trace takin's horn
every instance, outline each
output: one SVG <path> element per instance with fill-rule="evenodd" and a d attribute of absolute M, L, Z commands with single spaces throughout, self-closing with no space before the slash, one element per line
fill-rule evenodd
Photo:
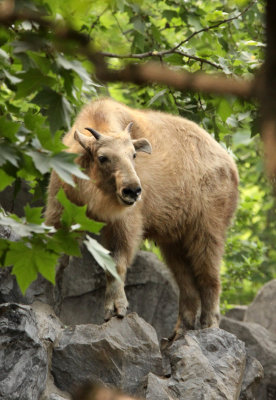
<path fill-rule="evenodd" d="M 128 132 L 130 135 L 131 133 L 131 131 L 133 126 L 133 122 L 131 122 L 126 126 L 125 131 Z"/>
<path fill-rule="evenodd" d="M 76 129 L 74 133 L 74 139 L 79 142 L 79 143 L 83 148 L 87 149 L 91 143 L 91 137 L 85 135 L 80 132 Z"/>
<path fill-rule="evenodd" d="M 96 140 L 99 140 L 100 139 L 102 135 L 98 132 L 92 128 L 84 128 L 87 130 L 94 136 Z"/>

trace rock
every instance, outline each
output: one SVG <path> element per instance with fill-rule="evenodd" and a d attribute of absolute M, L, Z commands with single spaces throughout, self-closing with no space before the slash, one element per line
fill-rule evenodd
<path fill-rule="evenodd" d="M 267 400 L 271 398 L 268 395 L 269 390 L 274 390 L 276 379 L 276 337 L 259 324 L 242 322 L 224 317 L 221 320 L 220 328 L 232 333 L 245 343 L 248 355 L 257 359 L 261 364 L 264 370 L 264 378 L 256 391 L 256 399 L 261 400 Z"/>
<path fill-rule="evenodd" d="M 32 304 L 32 310 L 34 311 L 37 323 L 38 329 L 38 335 L 40 339 L 47 343 L 47 342 L 54 343 L 56 339 L 60 336 L 64 327 L 60 320 L 58 319 L 53 310 L 49 305 L 39 301 L 37 301 Z"/>
<path fill-rule="evenodd" d="M 129 302 L 129 308 L 130 312 L 136 312 L 156 329 L 159 338 L 169 336 L 172 332 L 177 319 L 178 307 L 178 290 L 174 281 L 164 264 L 160 262 L 154 254 L 147 252 L 139 252 L 131 268 L 128 270 L 126 282 L 126 292 Z M 62 281 L 62 299 L 60 312 L 57 312 L 62 321 L 67 325 L 84 324 L 89 323 L 100 324 L 103 322 L 104 310 L 104 298 L 106 285 L 104 272 L 97 264 L 85 247 L 82 248 L 82 258 L 71 257 L 68 266 L 64 271 Z"/>
<path fill-rule="evenodd" d="M 16 234 L 16 232 L 12 230 L 12 229 L 7 226 L 4 226 L 0 225 L 0 238 L 7 239 L 9 239 L 11 241 L 16 241 L 20 240 L 20 236 Z"/>
<path fill-rule="evenodd" d="M 9 186 L 4 190 L 0 192 L 0 207 L 3 207 L 4 210 L 8 212 L 14 213 L 20 217 L 24 216 L 24 207 L 27 203 L 31 204 L 35 206 L 43 206 L 46 204 L 41 200 L 34 201 L 33 196 L 29 191 L 31 188 L 26 181 L 21 180 L 20 183 L 21 184 L 19 188 L 14 185 Z"/>
<path fill-rule="evenodd" d="M 194 331 L 188 331 L 185 337 L 175 341 L 165 349 L 165 357 L 169 361 L 171 370 L 171 375 L 167 380 L 149 375 L 146 393 L 146 399 L 185 399 L 193 400 L 204 399 L 209 400 L 214 399 L 220 399 L 235 400 L 239 397 L 246 361 L 245 345 L 233 335 L 216 328 Z M 155 398 L 155 392 L 158 394 Z"/>
<path fill-rule="evenodd" d="M 276 336 L 276 312 L 275 314 L 276 306 L 276 278 L 263 286 L 253 301 L 249 306 L 245 314 L 244 320 L 247 322 L 253 322 L 257 323 L 261 325 L 267 329 Z"/>
<path fill-rule="evenodd" d="M 225 315 L 227 318 L 231 318 L 236 320 L 243 321 L 244 319 L 245 314 L 248 307 L 249 306 L 242 305 L 238 305 L 233 308 L 227 311 Z"/>
<path fill-rule="evenodd" d="M 68 398 L 63 397 L 57 394 L 51 394 L 48 399 L 51 400 L 67 400 Z"/>
<path fill-rule="evenodd" d="M 23 296 L 16 282 L 15 276 L 11 275 L 11 268 L 0 269 L 0 303 L 13 302 L 24 304 L 31 304 L 36 301 L 41 301 L 50 305 L 61 320 L 67 325 L 75 325 L 92 323 L 97 324 L 103 323 L 104 315 L 104 303 L 106 283 L 105 274 L 103 270 L 96 262 L 83 244 L 82 249 L 82 257 L 63 257 L 57 269 L 57 283 L 55 287 L 40 275 L 30 286 L 27 290 L 25 296 Z M 154 254 L 147 252 L 139 252 L 132 266 L 128 271 L 126 282 L 126 292 L 129 302 L 129 312 L 136 312 L 156 329 L 159 339 L 170 336 L 177 321 L 178 307 L 178 288 L 170 272 L 163 263 L 159 261 Z M 12 240 L 16 240 L 16 234 L 7 227 L 0 227 L 0 237 L 8 237 Z"/>
<path fill-rule="evenodd" d="M 263 369 L 259 361 L 251 356 L 247 356 L 246 361 L 246 366 L 242 384 L 240 398 L 239 396 L 239 400 L 254 400 L 255 398 L 255 394 L 260 383 L 263 378 L 264 374 Z"/>
<path fill-rule="evenodd" d="M 138 253 L 134 263 L 128 271 L 126 282 L 126 294 L 130 304 L 128 309 L 135 312 L 153 326 L 157 332 L 159 339 L 170 336 L 172 333 L 178 317 L 178 295 L 179 291 L 170 271 L 153 253 L 144 251 Z"/>
<path fill-rule="evenodd" d="M 108 322 L 100 326 L 96 325 L 82 325 L 66 328 L 54 347 L 52 362 L 52 371 L 57 387 L 63 390 L 68 390 L 71 394 L 75 387 L 80 385 L 88 380 L 97 381 L 115 386 L 130 393 L 135 393 L 141 384 L 141 381 L 150 371 L 158 375 L 162 375 L 162 359 L 155 330 L 135 313 L 127 315 L 124 319 L 113 318 Z"/>
<path fill-rule="evenodd" d="M 151 400 L 151 399 L 158 400 L 172 400 L 177 399 L 170 391 L 168 384 L 169 380 L 168 379 L 159 377 L 151 373 L 149 373 L 147 379 L 147 381 L 145 386 L 146 390 L 145 393 L 145 398 Z"/>
<path fill-rule="evenodd" d="M 53 310 L 49 305 L 42 302 L 37 301 L 32 304 L 32 308 L 34 312 L 36 318 L 38 329 L 38 334 L 39 338 L 43 343 L 48 355 L 49 365 L 51 364 L 53 344 L 58 338 L 61 334 L 64 327 L 59 319 L 58 319 Z M 48 368 L 47 375 L 47 380 L 45 389 L 39 400 L 70 400 L 69 394 L 61 391 L 54 385 L 54 381 L 51 373 L 50 368 Z"/>
<path fill-rule="evenodd" d="M 42 343 L 38 337 L 38 332 L 34 313 L 29 306 L 25 306 L 16 304 L 4 304 L 0 306 L 0 363 L 1 367 L 0 378 L 0 398 L 7 400 L 38 400 L 40 395 L 44 389 L 46 384 L 48 360 L 47 359 L 47 353 Z"/>

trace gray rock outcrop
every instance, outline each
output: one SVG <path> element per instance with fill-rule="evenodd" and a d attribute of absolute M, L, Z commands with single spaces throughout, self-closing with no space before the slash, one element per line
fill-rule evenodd
<path fill-rule="evenodd" d="M 103 324 L 105 289 L 106 285 L 104 271 L 98 265 L 85 247 L 82 246 L 82 257 L 76 257 L 64 258 L 57 274 L 57 283 L 55 287 L 49 282 L 39 275 L 37 280 L 33 282 L 23 296 L 17 284 L 14 276 L 10 272 L 10 268 L 0 269 L 0 303 L 9 302 L 15 302 L 23 304 L 31 304 L 35 301 L 41 301 L 53 307 L 56 314 L 66 325 L 95 324 Z M 129 302 L 129 312 L 136 312 L 156 329 L 159 339 L 169 336 L 172 332 L 177 319 L 178 301 L 178 289 L 172 277 L 164 264 L 153 254 L 140 251 L 128 272 L 126 283 L 126 292 Z"/>
<path fill-rule="evenodd" d="M 128 315 L 122 320 L 114 318 L 102 325 L 81 325 L 64 327 L 49 306 L 36 301 L 32 307 L 13 304 L 5 304 L 0 307 L 0 358 L 1 362 L 0 385 L 0 400 L 69 400 L 74 388 L 89 380 L 93 380 L 118 387 L 137 396 L 142 396 L 148 399 L 166 400 L 220 399 L 235 400 L 239 398 L 243 400 L 251 400 L 255 398 L 245 395 L 251 392 L 254 397 L 254 385 L 261 375 L 259 363 L 255 360 L 247 359 L 244 343 L 231 334 L 219 329 L 208 329 L 188 332 L 186 336 L 172 343 L 166 342 L 162 355 L 154 328 L 134 313 Z"/>
<path fill-rule="evenodd" d="M 178 301 L 178 289 L 170 273 L 167 269 L 164 264 L 160 262 L 154 254 L 140 251 L 137 255 L 133 264 L 128 271 L 125 288 L 127 297 L 129 302 L 129 311 L 135 312 L 149 323 L 156 329 L 159 339 L 170 336 L 177 319 Z M 63 272 L 61 287 L 61 303 L 60 310 L 56 310 L 62 321 L 68 325 L 93 323 L 98 324 L 103 323 L 105 286 L 105 276 L 101 268 L 97 264 L 85 247 L 82 247 L 82 258 L 71 257 L 68 265 Z"/>
<path fill-rule="evenodd" d="M 276 337 L 263 327 L 258 324 L 237 321 L 229 318 L 224 317 L 221 321 L 220 327 L 225 330 L 232 333 L 245 343 L 248 355 L 258 360 L 261 364 L 264 370 L 264 378 L 259 386 L 257 390 L 256 399 L 261 400 L 270 400 L 275 398 L 269 395 L 269 392 L 276 392 Z"/>
<path fill-rule="evenodd" d="M 90 380 L 113 385 L 134 395 L 137 391 L 141 381 L 150 372 L 163 376 L 162 359 L 156 333 L 154 329 L 136 314 L 133 313 L 128 315 L 123 319 L 113 318 L 108 322 L 101 325 L 82 325 L 66 328 L 63 332 L 54 348 L 52 362 L 52 372 L 57 386 L 63 390 L 67 389 L 70 393 L 81 382 L 85 382 Z"/>
<path fill-rule="evenodd" d="M 0 306 L 0 400 L 69 400 L 74 388 L 91 379 L 120 388 L 137 396 L 152 400 L 190 400 L 202 398 L 206 400 L 218 399 L 237 400 L 271 400 L 274 388 L 273 361 L 269 361 L 269 350 L 272 339 L 265 339 L 265 355 L 261 358 L 258 351 L 264 351 L 259 339 L 247 339 L 243 329 L 243 334 L 236 329 L 235 336 L 220 329 L 208 329 L 188 332 L 186 336 L 172 343 L 164 341 L 161 353 L 158 339 L 171 333 L 177 317 L 178 294 L 173 280 L 163 264 L 151 253 L 140 252 L 128 274 L 126 290 L 130 303 L 130 310 L 140 314 L 130 313 L 123 319 L 112 318 L 108 323 L 102 324 L 105 279 L 104 273 L 84 248 L 82 258 L 62 259 L 57 274 L 57 285 L 54 287 L 40 276 L 23 297 L 8 267 L 0 270 L 0 300 L 8 303 Z M 262 376 L 262 366 L 253 356 L 258 357 L 266 369 L 265 383 L 260 390 L 257 386 Z M 247 355 L 243 344 L 236 336 L 247 343 Z M 15 302 L 26 303 L 30 305 L 15 304 Z M 265 393 L 266 397 L 255 397 L 261 395 Z M 12 233 L 4 231 L 5 236 Z"/>
<path fill-rule="evenodd" d="M 245 314 L 248 308 L 248 306 L 242 305 L 238 305 L 234 307 L 227 311 L 225 315 L 226 317 L 241 321 L 243 321 L 245 316 Z"/>
<path fill-rule="evenodd" d="M 191 400 L 206 399 L 238 399 L 240 394 L 246 363 L 246 353 L 244 344 L 234 336 L 218 329 L 205 329 L 197 331 L 189 331 L 185 337 L 175 342 L 165 350 L 165 356 L 170 365 L 171 373 L 170 377 L 166 379 L 161 379 L 151 373 L 148 377 L 146 392 L 146 399 L 187 399 Z M 157 397 L 154 396 L 157 391 Z"/>
<path fill-rule="evenodd" d="M 13 304 L 2 304 L 0 307 L 0 363 L 1 367 L 0 374 L 0 399 L 7 400 L 31 400 L 38 399 L 42 393 L 46 385 L 48 362 L 47 352 L 39 338 L 35 314 L 29 306 Z"/>
<path fill-rule="evenodd" d="M 245 312 L 244 321 L 257 323 L 261 325 L 271 332 L 272 334 L 276 335 L 276 282 L 276 278 L 263 286 L 253 301 L 248 307 L 247 311 Z"/>

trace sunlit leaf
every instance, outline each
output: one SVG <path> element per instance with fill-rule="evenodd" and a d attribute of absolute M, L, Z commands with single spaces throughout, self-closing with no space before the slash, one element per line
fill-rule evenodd
<path fill-rule="evenodd" d="M 114 261 L 110 256 L 110 252 L 101 245 L 94 239 L 87 235 L 86 238 L 84 242 L 88 250 L 92 255 L 100 266 L 107 272 L 116 278 L 116 279 L 121 280 L 120 276 L 118 274 L 116 269 L 116 265 Z"/>
<path fill-rule="evenodd" d="M 60 189 L 57 195 L 57 199 L 62 205 L 64 209 L 61 217 L 61 221 L 68 227 L 69 227 L 75 224 L 79 224 L 81 230 L 86 230 L 94 233 L 98 233 L 102 228 L 105 224 L 92 220 L 86 216 L 86 212 L 87 206 L 78 206 L 69 201 L 63 189 Z"/>
<path fill-rule="evenodd" d="M 14 182 L 15 178 L 7 174 L 6 173 L 4 170 L 0 170 L 0 191 L 4 190 L 6 187 L 10 185 Z"/>

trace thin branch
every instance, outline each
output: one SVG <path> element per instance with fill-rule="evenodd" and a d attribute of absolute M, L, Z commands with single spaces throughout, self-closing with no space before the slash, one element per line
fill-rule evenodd
<path fill-rule="evenodd" d="M 228 23 L 232 21 L 237 19 L 248 11 L 257 1 L 258 0 L 252 0 L 254 1 L 250 2 L 248 6 L 241 12 L 237 15 L 228 19 L 223 20 L 218 22 L 215 24 L 205 28 L 203 28 L 191 34 L 189 37 L 182 41 L 171 50 L 176 50 L 184 44 L 188 42 L 190 40 L 195 36 L 203 32 L 210 31 L 208 30 L 214 29 L 218 27 L 223 24 Z"/>
<path fill-rule="evenodd" d="M 127 41 L 131 43 L 132 42 L 127 36 L 124 32 L 117 17 L 116 17 L 115 13 L 112 13 L 113 17 L 115 20 L 120 31 L 124 37 L 125 37 Z"/>
<path fill-rule="evenodd" d="M 104 13 L 109 9 L 108 5 L 96 18 L 94 22 L 92 23 L 90 27 L 89 34 L 90 35 L 95 26 L 98 24 L 99 20 Z"/>
<path fill-rule="evenodd" d="M 185 53 L 179 50 L 175 50 L 171 49 L 169 50 L 159 51 L 155 51 L 155 50 L 143 53 L 133 54 L 121 55 L 113 53 L 107 52 L 102 52 L 98 53 L 105 57 L 123 59 L 142 59 L 150 57 L 158 57 L 158 58 L 162 57 L 166 55 L 174 54 L 178 54 L 189 59 L 192 59 L 198 61 L 202 63 L 206 63 L 216 68 L 217 69 L 221 69 L 223 68 L 219 65 L 206 59 Z"/>

